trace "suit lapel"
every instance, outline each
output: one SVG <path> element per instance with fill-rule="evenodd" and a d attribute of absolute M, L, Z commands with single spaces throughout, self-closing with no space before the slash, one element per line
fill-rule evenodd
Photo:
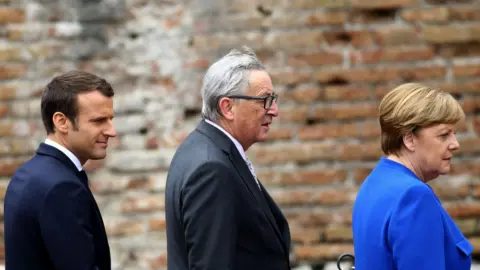
<path fill-rule="evenodd" d="M 266 216 L 280 241 L 285 250 L 286 249 L 282 234 L 281 233 L 277 224 L 277 222 L 272 213 L 272 211 L 264 197 L 261 190 L 257 186 L 256 182 L 247 165 L 236 148 L 231 150 L 229 156 L 232 163 L 235 167 L 240 175 L 242 179 L 255 199 L 260 205 L 262 210 Z M 288 250 L 284 251 L 288 253 Z"/>
<path fill-rule="evenodd" d="M 262 193 L 258 187 L 255 180 L 246 163 L 236 148 L 233 142 L 220 130 L 202 120 L 198 126 L 197 131 L 211 138 L 215 142 L 218 147 L 228 154 L 230 160 L 255 200 L 256 200 L 276 234 L 280 241 L 281 245 L 286 253 L 288 254 L 288 249 L 286 249 L 285 242 L 277 224 L 276 220 L 272 213 L 272 211 Z"/>
<path fill-rule="evenodd" d="M 288 254 L 289 254 L 291 242 L 290 244 L 291 235 L 290 237 L 290 231 L 287 220 L 286 219 L 279 208 L 261 183 L 260 183 L 264 197 L 276 221 L 279 230 L 282 235 L 281 239 L 283 240 L 284 247 L 287 253 Z"/>

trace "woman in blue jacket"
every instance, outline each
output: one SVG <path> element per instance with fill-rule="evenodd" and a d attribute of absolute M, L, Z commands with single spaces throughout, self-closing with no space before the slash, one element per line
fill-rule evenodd
<path fill-rule="evenodd" d="M 449 173 L 453 154 L 460 147 L 455 134 L 455 125 L 466 116 L 456 100 L 448 93 L 419 84 L 408 83 L 395 88 L 383 98 L 379 107 L 379 117 L 382 134 L 381 146 L 385 156 L 379 160 L 376 166 L 362 184 L 354 204 L 352 221 L 356 270 L 469 270 L 471 265 L 471 255 L 473 248 L 443 207 L 431 188 L 427 183 L 441 175 Z"/>

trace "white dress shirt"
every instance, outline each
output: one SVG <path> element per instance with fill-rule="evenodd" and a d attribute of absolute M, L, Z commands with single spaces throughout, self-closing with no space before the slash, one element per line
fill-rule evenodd
<path fill-rule="evenodd" d="M 52 146 L 64 153 L 75 165 L 78 170 L 78 171 L 82 171 L 83 169 L 81 164 L 79 160 L 73 153 L 63 146 L 52 140 L 48 138 L 45 140 L 45 144 Z"/>
<path fill-rule="evenodd" d="M 205 119 L 206 122 L 220 130 L 229 137 L 234 144 L 244 160 L 249 168 L 259 188 L 261 189 L 260 186 L 259 181 L 255 173 L 255 171 L 252 164 L 251 163 L 248 159 L 242 145 L 230 134 L 225 130 L 217 124 L 207 119 Z"/>

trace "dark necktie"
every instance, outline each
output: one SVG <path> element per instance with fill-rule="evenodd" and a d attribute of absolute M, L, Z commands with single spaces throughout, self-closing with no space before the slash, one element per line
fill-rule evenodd
<path fill-rule="evenodd" d="M 84 170 L 80 170 L 82 171 L 79 171 L 79 175 L 82 182 L 88 190 L 89 185 L 88 187 L 88 177 L 85 171 Z"/>

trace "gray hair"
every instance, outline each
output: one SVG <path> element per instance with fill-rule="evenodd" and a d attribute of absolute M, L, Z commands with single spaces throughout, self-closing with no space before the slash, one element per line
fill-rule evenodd
<path fill-rule="evenodd" d="M 250 48 L 244 46 L 241 51 L 234 49 L 210 66 L 203 79 L 203 82 L 201 90 L 202 101 L 202 118 L 216 122 L 221 116 L 219 106 L 219 102 L 220 98 L 231 95 L 237 95 L 244 94 L 249 84 L 249 70 L 265 70 L 265 67 Z"/>

